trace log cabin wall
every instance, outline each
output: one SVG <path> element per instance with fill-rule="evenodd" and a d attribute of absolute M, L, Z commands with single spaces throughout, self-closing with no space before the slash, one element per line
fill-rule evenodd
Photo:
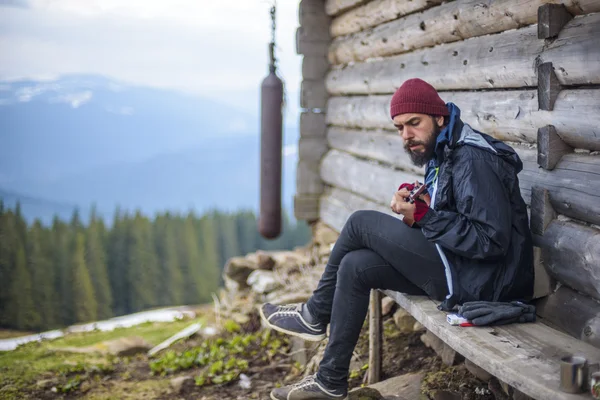
<path fill-rule="evenodd" d="M 391 196 L 400 183 L 422 179 L 423 170 L 412 165 L 389 118 L 389 103 L 394 92 L 407 78 L 419 77 L 431 83 L 445 102 L 454 102 L 462 110 L 462 119 L 474 128 L 508 142 L 519 152 L 525 167 L 519 175 L 522 194 L 530 208 L 531 224 L 539 257 L 538 264 L 558 282 L 577 296 L 600 300 L 600 0 L 558 1 L 526 0 L 458 0 L 445 2 L 432 0 L 301 0 L 297 51 L 304 56 L 303 70 L 301 131 L 296 203 L 296 217 L 308 221 L 319 219 L 339 231 L 350 214 L 357 209 L 373 209 L 394 215 L 389 208 Z M 600 320 L 600 307 L 594 315 Z"/>

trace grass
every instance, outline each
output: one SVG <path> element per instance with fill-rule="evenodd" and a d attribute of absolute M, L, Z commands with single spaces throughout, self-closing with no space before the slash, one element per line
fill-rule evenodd
<path fill-rule="evenodd" d="M 32 332 L 20 331 L 10 330 L 0 329 L 0 340 L 2 339 L 6 339 L 34 334 L 36 332 Z"/>
<path fill-rule="evenodd" d="M 122 328 L 107 332 L 98 331 L 85 333 L 70 334 L 62 338 L 49 341 L 33 342 L 20 346 L 16 350 L 7 352 L 0 352 L 0 399 L 16 399 L 23 398 L 23 390 L 30 387 L 36 380 L 49 378 L 81 366 L 106 365 L 111 363 L 113 357 L 97 354 L 80 354 L 61 351 L 58 349 L 66 347 L 86 347 L 101 342 L 128 336 L 140 336 L 150 343 L 156 345 L 193 323 L 205 321 L 201 318 L 183 320 L 167 323 L 154 323 L 150 322 L 129 328 Z M 127 398 L 119 396 L 114 397 L 115 393 L 108 393 L 106 398 Z"/>

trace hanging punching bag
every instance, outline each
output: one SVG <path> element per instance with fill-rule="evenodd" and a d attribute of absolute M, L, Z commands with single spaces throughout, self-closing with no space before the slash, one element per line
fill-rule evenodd
<path fill-rule="evenodd" d="M 268 239 L 273 239 L 279 236 L 281 232 L 281 211 L 282 153 L 282 117 L 283 95 L 283 82 L 276 74 L 276 67 L 274 63 L 274 42 L 269 45 L 271 57 L 271 63 L 269 67 L 269 74 L 263 81 L 261 87 L 261 129 L 260 200 L 259 231 L 262 236 Z"/>

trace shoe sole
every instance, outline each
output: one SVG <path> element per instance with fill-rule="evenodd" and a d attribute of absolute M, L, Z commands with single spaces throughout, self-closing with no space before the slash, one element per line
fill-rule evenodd
<path fill-rule="evenodd" d="M 280 332 L 286 334 L 293 336 L 298 337 L 304 340 L 315 342 L 321 341 L 326 338 L 326 334 L 314 335 L 299 333 L 287 330 L 277 326 L 270 323 L 266 317 L 263 312 L 262 308 L 263 307 L 259 308 L 259 313 L 262 319 L 270 328 Z M 278 400 L 272 396 L 270 397 L 274 400 Z"/>

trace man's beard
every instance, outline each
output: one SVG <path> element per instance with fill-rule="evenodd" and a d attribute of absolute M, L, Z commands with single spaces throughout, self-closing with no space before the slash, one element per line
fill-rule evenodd
<path fill-rule="evenodd" d="M 411 160 L 416 166 L 421 167 L 425 165 L 433 157 L 437 138 L 442 129 L 434 121 L 434 127 L 432 133 L 426 141 L 422 141 L 410 140 L 405 143 L 404 146 L 405 151 L 409 154 Z M 410 150 L 410 147 L 416 146 L 421 144 L 423 147 L 423 151 L 414 152 Z"/>

